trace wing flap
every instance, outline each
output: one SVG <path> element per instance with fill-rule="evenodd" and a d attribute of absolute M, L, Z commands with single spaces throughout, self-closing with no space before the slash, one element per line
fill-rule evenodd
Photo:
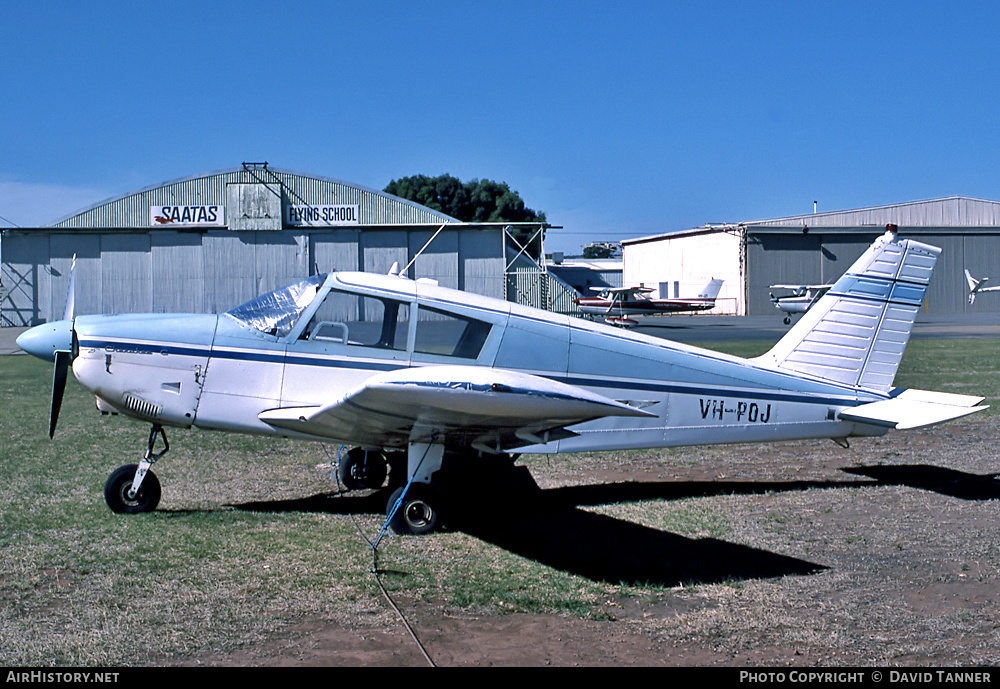
<path fill-rule="evenodd" d="M 846 420 L 902 430 L 924 427 L 963 417 L 988 408 L 989 405 L 981 405 L 983 397 L 970 396 L 911 389 L 902 391 L 891 399 L 861 405 L 840 412 L 839 418 Z"/>
<path fill-rule="evenodd" d="M 381 446 L 400 446 L 410 442 L 427 442 L 431 439 L 445 439 L 499 451 L 573 435 L 562 429 L 577 423 L 608 416 L 647 417 L 656 415 L 575 386 L 515 371 L 472 366 L 429 366 L 397 370 L 372 376 L 364 384 L 335 402 L 320 406 L 272 409 L 261 413 L 258 418 L 270 425 L 312 435 Z"/>

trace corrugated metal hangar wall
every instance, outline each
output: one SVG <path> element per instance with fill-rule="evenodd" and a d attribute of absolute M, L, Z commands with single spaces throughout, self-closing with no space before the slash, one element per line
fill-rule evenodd
<path fill-rule="evenodd" d="M 962 197 L 951 197 L 924 201 L 722 225 L 623 242 L 626 283 L 636 278 L 630 271 L 630 252 L 651 256 L 657 251 L 681 250 L 717 260 L 720 275 L 741 275 L 737 313 L 749 315 L 778 314 L 769 297 L 771 284 L 824 284 L 836 280 L 891 223 L 897 225 L 900 235 L 942 248 L 926 297 L 925 312 L 936 314 L 1000 312 L 1000 297 L 983 295 L 970 306 L 964 272 L 967 268 L 974 277 L 1000 277 L 1000 202 Z M 717 250 L 718 238 L 724 233 L 742 238 L 742 251 L 723 254 Z"/>
<path fill-rule="evenodd" d="M 222 312 L 262 293 L 312 274 L 340 270 L 358 270 L 387 273 L 395 261 L 404 267 L 416 258 L 407 276 L 433 278 L 443 285 L 500 298 L 505 298 L 505 233 L 502 226 L 467 224 L 409 201 L 340 181 L 269 168 L 264 164 L 246 164 L 242 167 L 173 181 L 103 202 L 43 228 L 8 230 L 3 235 L 2 280 L 7 292 L 0 304 L 0 324 L 29 325 L 61 318 L 68 291 L 71 262 L 76 255 L 76 313 L 171 312 Z M 421 248 L 444 226 L 420 256 Z"/>

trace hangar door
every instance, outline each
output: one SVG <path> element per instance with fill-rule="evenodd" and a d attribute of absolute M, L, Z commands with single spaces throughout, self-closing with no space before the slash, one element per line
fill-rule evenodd
<path fill-rule="evenodd" d="M 828 284 L 839 278 L 881 233 L 877 231 L 870 233 L 824 233 L 810 228 L 809 233 L 794 232 L 747 235 L 747 291 L 748 315 L 769 315 L 777 313 L 770 299 L 771 287 L 776 284 Z"/>
<path fill-rule="evenodd" d="M 769 315 L 777 312 L 769 298 L 770 286 L 777 284 L 809 284 L 822 282 L 821 239 L 818 234 L 748 234 L 746 254 L 747 315 Z"/>

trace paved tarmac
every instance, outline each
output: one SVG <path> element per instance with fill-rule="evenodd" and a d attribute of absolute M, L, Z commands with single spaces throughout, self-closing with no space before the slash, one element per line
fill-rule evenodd
<path fill-rule="evenodd" d="M 635 331 L 662 338 L 690 344 L 731 341 L 777 342 L 790 327 L 783 324 L 780 316 L 708 316 L 704 315 L 678 316 L 639 317 Z M 935 315 L 919 314 L 912 335 L 913 339 L 981 338 L 1000 338 L 1000 312 L 994 313 Z M 2 327 L 0 331 L 0 355 L 18 355 L 25 353 L 16 346 L 15 338 L 28 328 L 22 327 Z"/>

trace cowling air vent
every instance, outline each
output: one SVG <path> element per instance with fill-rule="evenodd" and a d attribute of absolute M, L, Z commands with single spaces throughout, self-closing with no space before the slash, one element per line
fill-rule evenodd
<path fill-rule="evenodd" d="M 127 410 L 145 418 L 156 419 L 161 414 L 161 407 L 146 401 L 127 392 L 124 396 L 125 405 Z"/>

